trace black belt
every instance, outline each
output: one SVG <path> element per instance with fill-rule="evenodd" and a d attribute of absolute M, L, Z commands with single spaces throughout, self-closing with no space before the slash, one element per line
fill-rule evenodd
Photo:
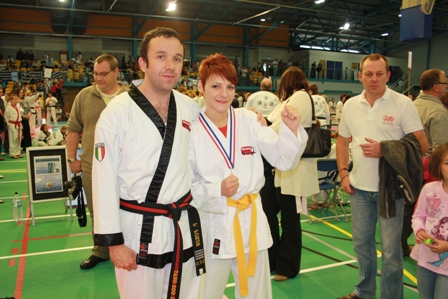
<path fill-rule="evenodd" d="M 317 116 L 318 119 L 326 119 L 326 117 L 321 117 Z"/>
<path fill-rule="evenodd" d="M 150 224 L 150 218 L 144 216 L 164 216 L 172 219 L 173 221 L 175 236 L 173 252 L 159 255 L 148 254 L 148 247 L 150 242 L 141 242 L 137 258 L 137 264 L 153 268 L 162 268 L 171 261 L 172 264 L 168 292 L 168 298 L 179 298 L 179 294 L 182 271 L 182 264 L 194 256 L 196 268 L 196 275 L 198 276 L 205 273 L 205 259 L 203 245 L 202 234 L 199 214 L 196 208 L 190 205 L 193 196 L 189 192 L 177 201 L 169 204 L 162 204 L 147 202 L 138 203 L 137 201 L 127 201 L 120 198 L 120 208 L 127 211 L 144 215 L 143 226 Z M 183 243 L 182 236 L 178 221 L 180 219 L 182 210 L 187 210 L 189 219 L 190 230 L 193 247 L 183 251 Z M 171 259 L 167 258 L 171 253 Z M 143 228 L 141 233 L 144 234 Z M 149 224 L 145 219 L 149 220 Z"/>

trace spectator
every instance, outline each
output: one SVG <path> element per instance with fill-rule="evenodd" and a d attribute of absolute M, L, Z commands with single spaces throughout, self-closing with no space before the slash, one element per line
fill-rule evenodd
<path fill-rule="evenodd" d="M 24 94 L 24 89 L 20 89 L 16 92 L 18 92 L 17 97 L 17 102 L 20 107 L 21 114 L 22 118 L 21 122 L 22 124 L 22 138 L 21 142 L 22 152 L 25 153 L 27 148 L 32 146 L 32 142 L 30 124 L 29 120 L 30 120 L 32 114 L 31 112 L 31 108 L 29 104 L 29 102 L 25 101 Z"/>
<path fill-rule="evenodd" d="M 302 233 L 300 219 L 300 213 L 303 210 L 302 205 L 306 206 L 306 197 L 319 192 L 318 178 L 315 158 L 302 158 L 297 166 L 288 171 L 275 170 L 275 184 L 277 196 L 277 201 L 271 200 L 271 208 L 263 208 L 267 215 L 270 226 L 274 244 L 270 251 L 270 265 L 271 269 L 276 271 L 274 278 L 275 281 L 283 281 L 298 275 L 300 271 L 302 247 Z M 283 103 L 277 106 L 268 118 L 269 121 L 274 122 L 280 119 L 282 111 L 285 105 L 291 105 L 298 108 L 302 114 L 301 123 L 304 127 L 311 127 L 312 121 L 312 106 L 309 91 L 309 87 L 305 75 L 301 69 L 297 67 L 291 67 L 284 72 L 278 86 L 279 97 Z M 277 215 L 279 211 L 281 214 L 281 221 L 282 235 L 279 234 L 278 220 Z"/>
<path fill-rule="evenodd" d="M 105 54 L 98 57 L 95 62 L 93 75 L 95 82 L 92 86 L 87 87 L 81 90 L 75 98 L 67 125 L 67 153 L 70 169 L 74 173 L 78 173 L 82 172 L 82 177 L 88 208 L 90 212 L 90 218 L 92 221 L 92 235 L 95 228 L 92 189 L 92 158 L 94 155 L 94 133 L 97 121 L 101 113 L 109 102 L 117 95 L 125 91 L 125 88 L 117 83 L 117 78 L 119 70 L 118 66 L 118 62 L 111 54 Z M 90 269 L 94 267 L 99 263 L 109 260 L 109 251 L 107 246 L 94 246 L 92 250 L 92 255 L 80 264 L 80 268 L 84 270 Z M 76 159 L 77 155 L 78 145 L 82 135 L 82 145 L 83 151 L 81 155 L 81 161 Z"/>
<path fill-rule="evenodd" d="M 390 76 L 387 58 L 379 54 L 372 54 L 365 57 L 361 62 L 358 77 L 364 87 L 362 94 L 347 102 L 342 115 L 337 142 L 336 152 L 341 181 L 341 189 L 350 195 L 354 249 L 359 263 L 359 282 L 352 293 L 338 299 L 376 298 L 376 285 L 377 263 L 376 242 L 375 238 L 377 221 L 379 220 L 382 256 L 381 285 L 381 298 L 390 298 L 403 299 L 403 258 L 400 244 L 403 215 L 404 199 L 380 196 L 380 191 L 384 191 L 385 184 L 380 185 L 379 168 L 380 157 L 382 157 L 383 142 L 400 141 L 405 144 L 421 146 L 422 152 L 427 151 L 427 142 L 417 110 L 409 98 L 391 90 L 386 86 Z M 353 170 L 348 174 L 349 152 L 349 144 L 352 140 L 351 152 L 353 160 Z M 404 159 L 409 156 L 400 153 L 400 158 Z M 407 133 L 412 136 L 402 141 Z M 421 165 L 411 165 L 416 169 Z"/>

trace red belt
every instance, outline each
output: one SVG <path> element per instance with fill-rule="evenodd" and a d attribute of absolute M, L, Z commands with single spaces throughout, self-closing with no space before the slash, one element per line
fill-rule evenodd
<path fill-rule="evenodd" d="M 14 124 L 16 129 L 18 129 L 18 146 L 20 146 L 21 142 L 21 137 L 20 132 L 21 122 L 9 120 L 9 123 Z"/>

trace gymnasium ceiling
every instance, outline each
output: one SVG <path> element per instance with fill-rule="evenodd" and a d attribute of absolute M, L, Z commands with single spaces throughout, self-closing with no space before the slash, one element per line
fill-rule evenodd
<path fill-rule="evenodd" d="M 176 11 L 167 12 L 166 8 L 171 0 L 68 0 L 63 5 L 57 0 L 0 0 L 0 7 L 31 9 L 63 9 L 75 12 L 101 14 L 133 16 L 137 19 L 144 20 L 153 18 L 169 20 L 174 19 L 193 22 L 197 27 L 197 35 L 204 34 L 212 24 L 221 24 L 255 28 L 259 28 L 259 34 L 248 38 L 262 38 L 264 32 L 268 32 L 274 28 L 286 26 L 290 33 L 290 46 L 298 46 L 302 45 L 339 51 L 343 49 L 355 50 L 366 53 L 374 47 L 376 52 L 384 52 L 399 47 L 404 43 L 399 43 L 400 25 L 400 10 L 403 2 L 399 0 L 327 0 L 323 3 L 315 4 L 316 0 L 176 0 Z M 448 32 L 448 0 L 435 0 L 433 30 L 433 35 Z M 340 29 L 347 21 L 350 25 L 350 29 Z M 381 36 L 387 32 L 389 36 Z M 261 21 L 262 16 L 266 21 Z"/>

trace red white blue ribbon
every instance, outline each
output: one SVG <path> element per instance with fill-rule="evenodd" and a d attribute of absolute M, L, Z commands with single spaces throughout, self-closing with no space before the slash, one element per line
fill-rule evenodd
<path fill-rule="evenodd" d="M 199 120 L 203 127 L 210 137 L 220 153 L 223 157 L 229 169 L 233 169 L 235 164 L 236 140 L 235 142 L 236 130 L 236 122 L 234 109 L 231 107 L 229 107 L 229 115 L 230 117 L 228 125 L 230 126 L 229 133 L 230 131 L 229 137 L 228 135 L 230 147 L 229 145 L 229 152 L 226 151 L 226 149 L 220 141 L 218 137 L 210 126 L 210 122 L 206 119 L 202 112 L 199 115 Z"/>

